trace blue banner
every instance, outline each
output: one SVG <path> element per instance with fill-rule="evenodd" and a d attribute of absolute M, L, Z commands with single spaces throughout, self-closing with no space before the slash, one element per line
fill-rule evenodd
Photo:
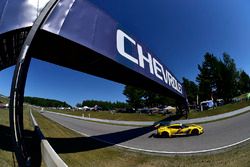
<path fill-rule="evenodd" d="M 154 81 L 182 97 L 186 97 L 184 89 L 181 84 L 170 70 L 165 66 L 163 62 L 146 47 L 133 36 L 127 33 L 126 30 L 107 14 L 86 0 L 61 0 L 41 28 L 44 30 L 50 32 L 82 45 L 132 70 L 136 73 L 139 73 L 149 79 Z"/>

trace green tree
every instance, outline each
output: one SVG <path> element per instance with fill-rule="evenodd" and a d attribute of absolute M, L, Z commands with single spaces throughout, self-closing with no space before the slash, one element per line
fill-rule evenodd
<path fill-rule="evenodd" d="M 77 103 L 76 106 L 77 107 L 82 107 L 82 104 L 81 103 Z"/>
<path fill-rule="evenodd" d="M 241 95 L 242 94 L 250 92 L 250 78 L 248 74 L 244 71 L 240 71 L 239 78 L 238 87 Z"/>
<path fill-rule="evenodd" d="M 197 77 L 196 79 L 199 84 L 199 93 L 201 100 L 204 100 L 211 99 L 211 97 L 215 98 L 222 98 L 227 102 L 229 102 L 231 98 L 232 98 L 237 95 L 238 91 L 237 86 L 237 82 L 239 77 L 239 73 L 237 70 L 236 65 L 233 59 L 228 54 L 224 53 L 223 54 L 223 58 L 222 60 L 218 60 L 215 56 L 207 52 L 204 56 L 204 61 L 202 65 L 198 65 L 198 68 L 200 72 Z"/>
<path fill-rule="evenodd" d="M 234 59 L 231 58 L 227 53 L 223 53 L 223 63 L 225 67 L 225 70 L 223 72 L 223 77 L 222 81 L 224 86 L 224 90 L 223 97 L 224 95 L 224 100 L 229 101 L 230 101 L 230 99 L 237 95 L 237 83 L 238 73 Z"/>
<path fill-rule="evenodd" d="M 131 86 L 125 86 L 123 93 L 127 98 L 127 102 L 129 105 L 137 110 L 138 108 L 143 106 L 143 102 L 144 102 L 143 98 L 145 93 L 144 90 Z"/>
<path fill-rule="evenodd" d="M 194 83 L 194 82 L 187 79 L 183 77 L 182 80 L 183 78 L 183 85 L 186 91 L 188 100 L 190 104 L 196 104 L 196 101 L 198 93 L 198 85 Z"/>
<path fill-rule="evenodd" d="M 204 63 L 203 61 L 202 65 L 198 65 L 198 68 L 200 72 L 197 77 L 196 80 L 198 82 L 199 86 L 199 96 L 201 100 L 204 100 L 211 99 L 211 97 L 215 92 L 217 90 L 217 86 L 216 83 L 218 79 L 219 62 L 217 58 L 212 54 L 208 53 L 207 52 L 204 56 Z"/>
<path fill-rule="evenodd" d="M 154 92 L 145 90 L 144 93 L 144 101 L 145 99 L 144 105 L 148 107 L 156 107 L 168 105 L 175 105 L 175 100 L 171 98 Z"/>
<path fill-rule="evenodd" d="M 145 100 L 144 105 L 148 107 L 154 107 L 159 105 L 159 100 L 160 96 L 157 94 L 151 91 L 144 91 L 144 95 L 143 96 Z"/>
<path fill-rule="evenodd" d="M 44 107 L 71 107 L 70 105 L 65 102 L 60 101 L 52 99 L 47 99 L 35 97 L 24 97 L 24 102 L 34 105 Z"/>
<path fill-rule="evenodd" d="M 140 89 L 132 86 L 125 86 L 125 88 L 123 92 L 124 95 L 126 95 L 128 104 L 132 107 L 136 109 L 137 109 L 140 107 L 156 107 L 168 105 L 176 105 L 176 101 L 175 100 L 171 98 L 154 92 L 147 90 Z"/>

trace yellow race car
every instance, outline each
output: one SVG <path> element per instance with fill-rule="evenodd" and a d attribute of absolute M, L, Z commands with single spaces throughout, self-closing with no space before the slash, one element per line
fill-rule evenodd
<path fill-rule="evenodd" d="M 204 128 L 201 126 L 193 124 L 189 125 L 183 124 L 173 124 L 166 126 L 167 125 L 158 124 L 154 127 L 157 128 L 157 136 L 164 137 L 180 136 L 187 135 L 199 135 L 203 133 L 204 133 Z"/>

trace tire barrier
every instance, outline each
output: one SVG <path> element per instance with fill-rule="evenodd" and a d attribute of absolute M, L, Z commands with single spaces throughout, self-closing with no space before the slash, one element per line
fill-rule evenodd
<path fill-rule="evenodd" d="M 16 65 L 11 87 L 10 100 L 9 118 L 10 122 L 11 135 L 15 151 L 16 158 L 19 166 L 31 166 L 31 155 L 29 155 L 27 147 L 29 147 L 25 143 L 25 138 L 23 120 L 23 109 L 24 93 L 27 75 L 31 59 L 30 51 L 30 47 L 34 38 L 37 37 L 37 33 L 52 9 L 57 4 L 58 0 L 50 0 L 47 4 L 43 9 L 40 14 L 35 21 L 23 43 L 22 47 L 19 54 L 18 60 Z"/>

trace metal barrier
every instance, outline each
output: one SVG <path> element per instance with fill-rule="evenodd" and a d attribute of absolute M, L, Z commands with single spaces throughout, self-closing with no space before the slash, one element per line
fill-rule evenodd
<path fill-rule="evenodd" d="M 30 111 L 30 115 L 35 132 L 39 137 L 40 141 L 41 152 L 42 158 L 47 167 L 69 167 L 65 163 L 58 155 L 50 145 L 48 141 L 46 140 L 39 127 L 38 124 L 35 119 L 33 115 L 31 109 Z"/>

